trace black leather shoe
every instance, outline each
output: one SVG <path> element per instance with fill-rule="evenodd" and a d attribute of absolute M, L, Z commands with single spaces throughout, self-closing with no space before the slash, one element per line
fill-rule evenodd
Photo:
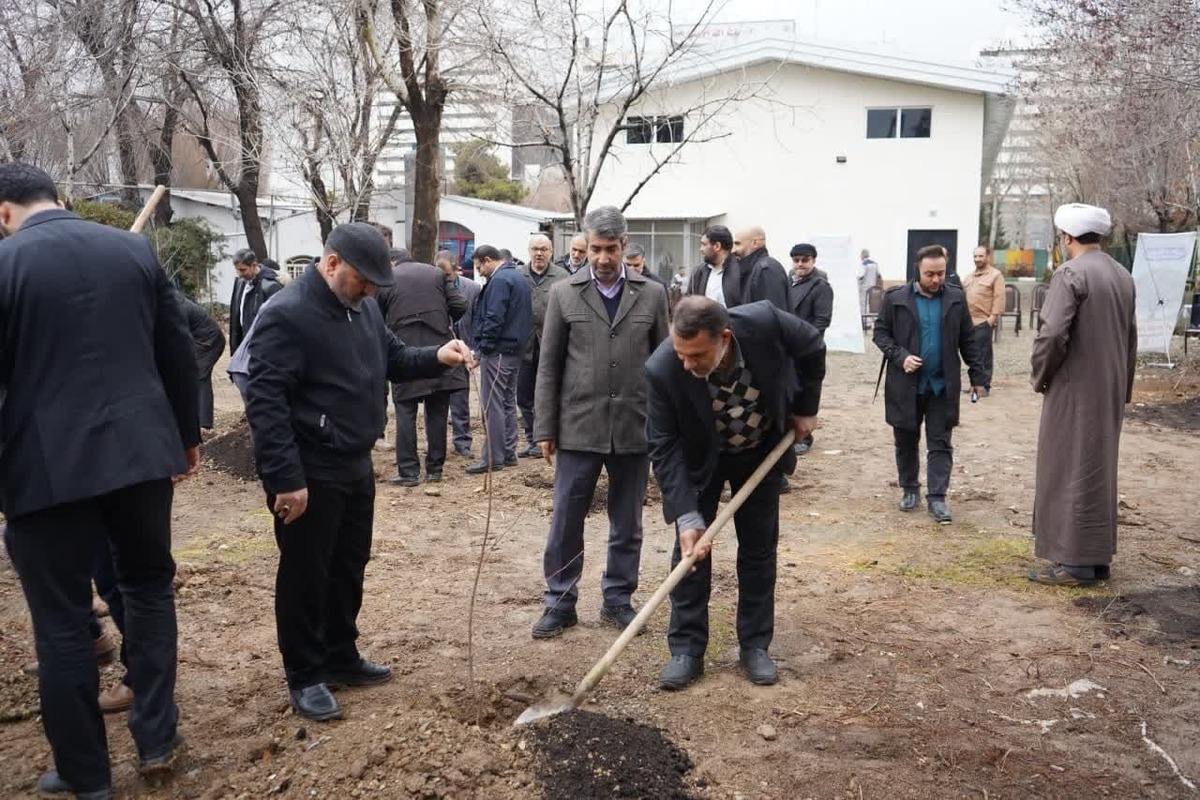
<path fill-rule="evenodd" d="M 326 684 L 322 683 L 298 689 L 289 689 L 289 695 L 292 708 L 301 716 L 314 721 L 324 721 L 342 718 L 342 711 L 336 699 L 329 690 Z"/>
<path fill-rule="evenodd" d="M 177 758 L 183 750 L 185 742 L 182 736 L 176 735 L 172 742 L 156 751 L 152 751 L 139 757 L 139 761 L 137 769 L 138 773 L 143 776 L 151 776 L 171 771 Z"/>
<path fill-rule="evenodd" d="M 437 470 L 435 471 L 428 471 L 426 475 L 426 481 L 432 483 L 437 483 L 443 481 L 443 474 L 441 470 Z"/>
<path fill-rule="evenodd" d="M 779 490 L 779 495 L 787 494 L 791 493 L 793 489 L 787 476 L 785 475 L 783 478 L 782 483 Z"/>
<path fill-rule="evenodd" d="M 602 622 L 623 631 L 631 624 L 637 615 L 637 611 L 629 604 L 611 606 L 606 604 L 601 607 L 600 618 Z M 644 634 L 647 629 L 643 626 L 638 635 Z"/>
<path fill-rule="evenodd" d="M 400 474 L 389 479 L 389 485 L 405 487 L 414 487 L 419 485 L 422 479 L 417 475 L 406 475 Z"/>
<path fill-rule="evenodd" d="M 392 676 L 392 670 L 388 667 L 371 662 L 360 658 L 356 664 L 328 669 L 326 684 L 330 686 L 368 686 L 377 685 L 389 681 Z"/>
<path fill-rule="evenodd" d="M 492 465 L 485 459 L 465 467 L 466 474 L 474 475 L 483 474 L 492 471 L 501 471 L 505 465 L 501 464 Z M 514 457 L 513 462 L 515 466 L 516 461 Z"/>
<path fill-rule="evenodd" d="M 518 458 L 516 453 L 511 453 L 506 456 L 504 462 L 504 466 L 509 467 L 514 467 L 518 465 Z"/>
<path fill-rule="evenodd" d="M 474 454 L 469 447 L 456 447 L 455 452 L 460 456 L 464 458 L 471 459 L 475 458 Z"/>
<path fill-rule="evenodd" d="M 741 650 L 739 659 L 751 682 L 756 685 L 772 685 L 778 682 L 778 671 L 773 661 L 765 649 L 751 648 Z"/>
<path fill-rule="evenodd" d="M 524 458 L 538 458 L 542 457 L 542 453 L 540 447 L 534 443 L 530 443 L 523 449 L 519 451 L 518 456 Z"/>
<path fill-rule="evenodd" d="M 674 655 L 668 662 L 661 671 L 659 677 L 659 688 L 669 691 L 677 691 L 685 688 L 700 678 L 704 671 L 703 658 L 684 655 Z"/>
<path fill-rule="evenodd" d="M 105 788 L 92 791 L 76 792 L 73 787 L 60 777 L 56 771 L 50 770 L 43 774 L 37 782 L 37 791 L 41 797 L 74 797 L 83 800 L 111 800 L 112 796 L 111 788 Z"/>
<path fill-rule="evenodd" d="M 919 503 L 919 494 L 915 491 L 904 490 L 899 506 L 901 511 L 907 512 L 915 510 Z"/>
<path fill-rule="evenodd" d="M 1093 566 L 1095 580 L 1109 580 L 1111 576 L 1111 565 L 1106 564 L 1104 565 L 1097 565 Z"/>
<path fill-rule="evenodd" d="M 554 610 L 545 610 L 542 616 L 534 626 L 532 630 L 532 637 L 536 639 L 547 639 L 556 637 L 562 634 L 566 628 L 575 626 L 578 622 L 578 618 L 574 609 L 568 610 L 558 609 Z"/>
<path fill-rule="evenodd" d="M 948 524 L 952 522 L 952 516 L 945 502 L 941 500 L 931 500 L 928 504 L 928 512 L 935 521 L 940 524 Z"/>

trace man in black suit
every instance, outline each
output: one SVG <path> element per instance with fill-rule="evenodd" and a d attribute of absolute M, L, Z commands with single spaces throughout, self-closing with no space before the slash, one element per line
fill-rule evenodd
<path fill-rule="evenodd" d="M 0 441 L 0 504 L 7 519 L 6 544 L 29 604 L 36 640 L 43 722 L 57 765 L 38 780 L 39 792 L 98 799 L 112 796 L 104 723 L 97 702 L 99 679 L 88 629 L 93 559 L 105 537 L 114 551 L 116 576 L 126 600 L 128 674 L 135 699 L 128 719 L 143 773 L 170 769 L 178 745 L 175 688 L 177 645 L 170 532 L 173 478 L 192 472 L 199 464 L 198 386 L 193 347 L 177 297 L 145 237 L 85 221 L 57 206 L 55 185 L 44 172 L 22 163 L 0 164 L 0 288 L 0 318 L 5 321 L 0 356 L 0 396 L 4 397 Z"/>
<path fill-rule="evenodd" d="M 214 396 L 211 378 L 213 369 L 224 350 L 226 339 L 218 324 L 203 308 L 180 291 L 178 297 L 183 309 L 193 343 L 199 383 L 199 397 L 198 404 L 200 427 L 206 430 L 212 430 L 214 423 Z"/>
<path fill-rule="evenodd" d="M 235 352 L 248 332 L 259 310 L 268 299 L 283 288 L 275 271 L 269 267 L 260 265 L 253 250 L 247 248 L 236 251 L 233 258 L 235 270 L 237 274 L 230 304 L 229 342 L 231 354 Z"/>
<path fill-rule="evenodd" d="M 824 273 L 816 268 L 817 250 L 813 245 L 806 243 L 794 245 L 790 252 L 793 268 L 789 285 L 789 310 L 796 316 L 814 326 L 823 336 L 832 319 L 833 291 Z M 810 433 L 805 439 L 796 441 L 795 450 L 798 455 L 806 454 L 813 445 L 813 437 Z"/>
<path fill-rule="evenodd" d="M 765 301 L 729 310 L 704 297 L 688 296 L 675 307 L 671 337 L 660 345 L 646 364 L 648 400 L 647 436 L 655 475 L 662 493 L 665 520 L 676 524 L 677 537 L 672 564 L 695 551 L 698 541 L 715 517 L 722 487 L 727 479 L 736 493 L 789 428 L 801 439 L 815 428 L 825 367 L 825 346 L 817 329 Z M 796 456 L 790 449 L 735 514 L 739 592 L 737 628 L 742 664 L 754 684 L 767 685 L 777 682 L 778 672 L 767 652 L 773 635 L 776 556 L 779 528 L 779 496 L 785 474 L 795 469 Z M 701 676 L 708 637 L 708 602 L 711 586 L 711 561 L 699 550 L 697 568 L 672 591 L 672 613 L 668 633 L 671 658 L 658 677 L 663 689 L 682 689 Z"/>

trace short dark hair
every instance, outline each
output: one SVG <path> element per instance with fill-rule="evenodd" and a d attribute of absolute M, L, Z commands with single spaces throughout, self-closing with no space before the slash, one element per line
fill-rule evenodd
<path fill-rule="evenodd" d="M 501 248 L 497 251 L 500 258 L 505 261 L 513 261 L 513 254 L 509 249 L 505 248 Z"/>
<path fill-rule="evenodd" d="M 792 246 L 790 253 L 790 257 L 794 258 L 799 257 L 809 257 L 816 259 L 818 255 L 818 251 L 812 244 L 804 243 L 800 243 Z"/>
<path fill-rule="evenodd" d="M 0 164 L 0 202 L 11 202 L 20 206 L 28 206 L 38 202 L 55 202 L 57 198 L 57 190 L 50 176 L 42 170 L 31 165 L 19 162 Z"/>
<path fill-rule="evenodd" d="M 918 265 L 925 260 L 942 258 L 948 260 L 948 254 L 946 248 L 940 245 L 935 244 L 923 247 L 916 253 L 916 264 Z"/>
<path fill-rule="evenodd" d="M 637 243 L 630 243 L 625 247 L 624 256 L 628 258 L 645 257 L 646 253 L 644 246 Z"/>
<path fill-rule="evenodd" d="M 707 227 L 702 235 L 705 238 L 712 244 L 719 244 L 726 251 L 731 251 L 733 247 L 733 237 L 731 231 L 726 226 L 720 225 L 715 225 Z"/>
<path fill-rule="evenodd" d="M 391 227 L 377 222 L 369 222 L 369 224 L 376 228 L 386 241 L 390 247 L 393 242 L 393 231 Z"/>
<path fill-rule="evenodd" d="M 403 248 L 391 248 L 389 251 L 389 259 L 392 264 L 397 264 L 410 262 L 412 259 L 411 255 L 407 249 Z"/>
<path fill-rule="evenodd" d="M 1088 245 L 1100 243 L 1102 237 L 1098 233 L 1092 232 L 1073 237 L 1078 243 Z"/>
<path fill-rule="evenodd" d="M 498 261 L 502 260 L 501 251 L 490 245 L 480 245 L 474 251 L 472 258 L 479 261 L 488 260 L 493 260 Z"/>
<path fill-rule="evenodd" d="M 258 259 L 256 254 L 251 248 L 240 248 L 233 255 L 233 263 L 253 264 L 257 263 Z"/>
<path fill-rule="evenodd" d="M 698 295 L 689 295 L 682 298 L 675 307 L 672 320 L 672 328 L 675 334 L 688 341 L 701 333 L 706 333 L 712 338 L 718 338 L 730 325 L 730 318 L 728 312 L 724 306 L 704 296 Z"/>

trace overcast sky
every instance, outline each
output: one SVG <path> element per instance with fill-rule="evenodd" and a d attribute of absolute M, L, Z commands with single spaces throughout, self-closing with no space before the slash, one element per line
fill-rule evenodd
<path fill-rule="evenodd" d="M 1012 10 L 1013 0 L 727 0 L 716 20 L 723 22 L 776 19 L 795 19 L 799 38 L 879 46 L 887 51 L 922 55 L 932 60 L 973 63 L 980 49 L 1023 38 L 1028 28 L 1020 14 Z M 675 19 L 684 20 L 690 12 L 695 17 L 706 5 L 706 0 L 674 0 Z"/>

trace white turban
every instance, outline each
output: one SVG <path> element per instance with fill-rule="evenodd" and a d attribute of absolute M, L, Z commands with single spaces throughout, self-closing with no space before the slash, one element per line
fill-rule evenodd
<path fill-rule="evenodd" d="M 1111 218 L 1108 211 L 1100 207 L 1077 203 L 1061 205 L 1055 213 L 1054 222 L 1056 227 L 1071 236 L 1076 238 L 1089 233 L 1094 233 L 1103 236 L 1108 234 L 1112 226 Z"/>

